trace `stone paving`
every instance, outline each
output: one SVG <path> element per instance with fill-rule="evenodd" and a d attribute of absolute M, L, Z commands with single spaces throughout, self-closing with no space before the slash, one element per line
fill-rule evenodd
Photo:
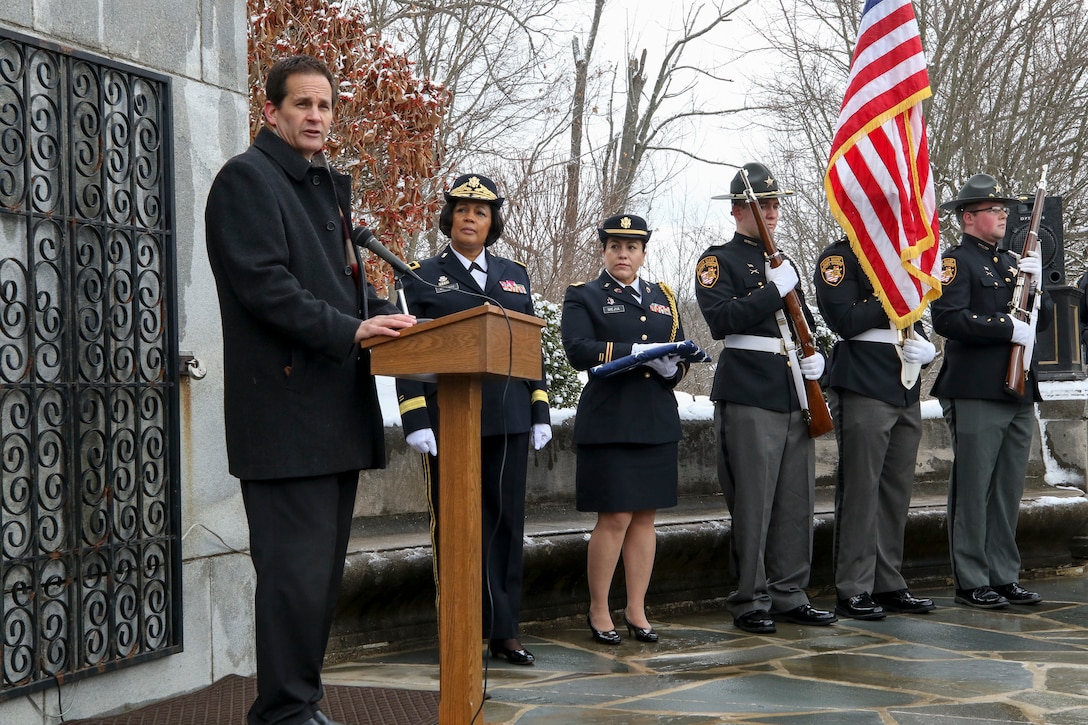
<path fill-rule="evenodd" d="M 938 609 L 923 615 L 895 614 L 882 621 L 841 620 L 831 627 L 806 627 L 779 623 L 777 635 L 750 635 L 736 629 L 722 610 L 650 618 L 662 640 L 656 645 L 638 643 L 624 633 L 623 645 L 595 645 L 583 623 L 529 624 L 521 640 L 538 657 L 535 667 L 519 667 L 485 657 L 488 699 L 483 710 L 487 724 L 699 725 L 728 722 L 755 725 L 961 725 L 1005 723 L 1088 724 L 1088 574 L 1079 566 L 1057 576 L 1024 583 L 1044 596 L 1043 604 L 985 612 L 953 603 L 950 589 L 914 591 L 937 601 Z M 434 644 L 412 650 L 384 651 L 325 670 L 326 683 L 438 689 L 438 652 Z M 816 598 L 817 606 L 833 606 L 827 598 Z"/>

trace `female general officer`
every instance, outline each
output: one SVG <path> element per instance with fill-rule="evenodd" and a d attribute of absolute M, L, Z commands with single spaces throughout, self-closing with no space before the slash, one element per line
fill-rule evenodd
<path fill-rule="evenodd" d="M 623 616 L 628 633 L 644 643 L 659 640 L 647 618 L 644 606 L 656 549 L 655 510 L 677 505 L 677 460 L 681 427 L 673 390 L 688 370 L 676 354 L 653 360 L 610 377 L 590 377 L 578 403 L 573 438 L 577 448 L 576 509 L 599 513 L 588 547 L 587 568 L 590 593 L 588 624 L 595 642 L 618 645 L 622 640 L 612 624 L 608 595 L 618 557 L 623 556 L 627 598 Z M 603 272 L 595 281 L 572 285 L 566 290 L 562 315 L 562 335 L 565 352 L 573 367 L 582 370 L 632 354 L 651 344 L 685 339 L 673 293 L 664 283 L 648 283 L 638 278 L 651 234 L 644 219 L 626 213 L 607 218 L 597 232 L 602 243 Z"/>
<path fill-rule="evenodd" d="M 540 450 L 551 439 L 550 413 L 543 367 L 539 381 L 484 381 L 482 385 L 481 466 L 483 557 L 483 631 L 488 635 L 491 654 L 518 665 L 532 665 L 536 659 L 518 640 L 522 582 L 522 561 L 528 445 Z M 485 251 L 502 234 L 504 224 L 500 210 L 503 201 L 493 180 L 478 174 L 465 174 L 454 180 L 439 218 L 439 228 L 451 241 L 438 255 L 411 265 L 419 276 L 433 287 L 407 277 L 402 282 L 408 308 L 420 318 L 436 318 L 480 306 L 483 294 L 512 311 L 533 315 L 528 275 L 523 265 Z M 439 501 L 437 444 L 434 430 L 439 424 L 436 385 L 398 379 L 397 386 L 401 417 L 408 446 L 426 455 L 434 545 L 437 551 Z"/>

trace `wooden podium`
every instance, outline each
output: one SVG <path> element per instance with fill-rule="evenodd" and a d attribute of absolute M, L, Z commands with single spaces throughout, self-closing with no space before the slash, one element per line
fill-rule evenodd
<path fill-rule="evenodd" d="M 400 331 L 400 337 L 379 337 L 363 340 L 362 347 L 370 349 L 372 373 L 396 377 L 436 374 L 441 422 L 439 429 L 440 541 L 439 581 L 440 689 L 439 718 L 440 725 L 469 725 L 482 704 L 481 444 L 481 381 L 484 377 L 538 380 L 542 373 L 541 329 L 545 321 L 522 313 L 508 312 L 487 303 L 475 308 L 422 323 Z"/>

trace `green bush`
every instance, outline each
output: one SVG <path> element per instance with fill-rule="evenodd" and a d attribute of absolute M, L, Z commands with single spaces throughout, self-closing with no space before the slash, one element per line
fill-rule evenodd
<path fill-rule="evenodd" d="M 561 306 L 546 300 L 534 292 L 533 304 L 536 315 L 547 322 L 542 335 L 542 351 L 549 392 L 550 404 L 552 408 L 576 408 L 583 385 L 578 373 L 569 363 L 564 352 L 561 337 Z"/>

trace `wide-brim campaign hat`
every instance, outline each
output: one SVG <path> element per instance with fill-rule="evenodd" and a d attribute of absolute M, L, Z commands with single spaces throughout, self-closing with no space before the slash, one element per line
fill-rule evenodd
<path fill-rule="evenodd" d="M 628 214 L 616 214 L 604 220 L 598 230 L 599 239 L 603 243 L 610 237 L 635 239 L 640 240 L 644 243 L 649 241 L 652 231 L 648 230 L 646 221 L 639 216 Z"/>
<path fill-rule="evenodd" d="M 747 171 L 749 181 L 757 199 L 775 198 L 794 194 L 794 191 L 780 188 L 777 181 L 765 165 L 755 162 L 744 164 L 741 171 L 737 172 L 730 184 L 730 192 L 726 194 L 713 196 L 712 199 L 746 200 L 747 196 L 742 171 Z"/>
<path fill-rule="evenodd" d="M 990 201 L 1011 204 L 1019 203 L 1020 199 L 1014 196 L 1007 196 L 998 181 L 992 176 L 980 173 L 970 177 L 960 190 L 956 199 L 941 204 L 939 208 L 945 211 L 958 211 L 968 204 Z"/>
<path fill-rule="evenodd" d="M 445 200 L 451 203 L 458 200 L 467 200 L 482 201 L 490 204 L 495 207 L 501 206 L 504 201 L 503 197 L 498 196 L 497 185 L 489 178 L 479 174 L 464 174 L 454 180 L 449 191 L 444 193 Z"/>

